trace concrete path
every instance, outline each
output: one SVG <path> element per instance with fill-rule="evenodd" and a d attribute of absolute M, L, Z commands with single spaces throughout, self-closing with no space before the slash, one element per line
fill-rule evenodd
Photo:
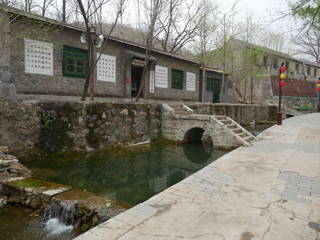
<path fill-rule="evenodd" d="M 320 114 L 315 114 L 296 117 L 285 120 L 282 126 L 273 126 L 259 136 L 261 140 L 248 147 L 241 147 L 231 152 L 198 172 L 141 204 L 90 230 L 75 239 L 79 240 L 118 239 L 151 240 L 149 239 L 170 240 L 182 239 L 211 240 L 248 240 L 252 239 L 275 240 L 284 240 L 309 239 L 320 240 Z"/>

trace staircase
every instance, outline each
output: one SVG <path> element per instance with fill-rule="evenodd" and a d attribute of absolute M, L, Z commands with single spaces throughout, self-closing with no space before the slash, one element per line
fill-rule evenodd
<path fill-rule="evenodd" d="M 205 126 L 215 125 L 219 125 L 219 127 L 224 129 L 224 131 L 228 133 L 229 137 L 236 138 L 238 143 L 245 146 L 250 146 L 252 141 L 259 140 L 231 118 L 226 116 L 214 115 L 208 115 L 194 114 L 193 110 L 187 106 L 183 104 L 171 104 L 170 106 L 166 104 L 161 104 L 163 105 L 164 113 L 167 117 L 167 124 L 164 124 L 164 132 L 167 138 L 173 140 L 179 141 L 183 141 L 184 136 L 188 130 L 192 128 L 193 126 L 197 128 L 207 129 L 208 130 L 207 135 L 213 135 L 216 133 L 209 132 L 213 131 L 213 127 L 208 129 Z M 215 138 L 220 138 L 220 140 L 216 139 L 216 144 L 224 144 L 223 141 L 222 136 L 215 136 Z"/>
<path fill-rule="evenodd" d="M 211 116 L 211 118 L 215 119 L 218 123 L 228 129 L 239 139 L 244 142 L 245 145 L 249 146 L 251 145 L 250 143 L 255 140 L 260 140 L 254 136 L 240 125 L 232 119 L 230 117 L 218 115 L 214 115 L 216 116 Z"/>
<path fill-rule="evenodd" d="M 181 104 L 177 104 L 173 105 L 170 105 L 170 107 L 175 111 L 173 112 L 177 115 L 190 115 L 194 114 L 194 111 L 192 109 L 185 105 Z"/>

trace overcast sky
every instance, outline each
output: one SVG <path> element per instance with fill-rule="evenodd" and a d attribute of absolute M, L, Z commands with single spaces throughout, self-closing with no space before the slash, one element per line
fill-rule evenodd
<path fill-rule="evenodd" d="M 244 11 L 248 10 L 247 9 L 253 13 L 257 19 L 259 19 L 261 24 L 266 26 L 279 17 L 280 15 L 288 12 L 289 8 L 286 0 L 242 0 L 239 4 Z M 269 28 L 282 30 L 284 32 L 290 31 L 290 27 L 294 28 L 294 21 L 290 17 L 286 17 L 285 19 L 277 21 L 269 26 Z M 229 5 L 234 1 L 228 0 L 223 2 Z"/>

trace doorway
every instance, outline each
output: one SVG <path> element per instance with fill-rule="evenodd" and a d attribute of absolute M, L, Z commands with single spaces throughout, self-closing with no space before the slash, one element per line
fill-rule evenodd
<path fill-rule="evenodd" d="M 132 66 L 131 71 L 131 97 L 136 97 L 140 88 L 141 82 L 142 73 L 142 69 L 140 68 L 133 68 Z M 140 98 L 144 97 L 143 96 L 143 90 L 140 95 Z"/>
<path fill-rule="evenodd" d="M 213 97 L 214 103 L 219 103 L 220 101 L 220 86 L 219 82 L 217 83 L 218 82 L 214 82 L 213 87 L 213 92 L 214 96 Z"/>

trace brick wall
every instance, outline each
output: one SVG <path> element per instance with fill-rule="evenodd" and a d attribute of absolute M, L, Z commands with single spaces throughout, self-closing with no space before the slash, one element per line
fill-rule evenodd
<path fill-rule="evenodd" d="M 315 98 L 317 97 L 316 90 L 314 82 L 310 81 L 301 80 L 288 78 L 285 78 L 284 81 L 285 81 L 285 85 L 282 89 L 282 96 L 300 97 Z M 274 75 L 272 77 L 271 75 L 271 80 L 272 86 L 273 96 L 279 96 L 279 77 Z"/>
<path fill-rule="evenodd" d="M 11 48 L 11 56 L 10 63 L 15 69 L 13 72 L 15 76 L 15 81 L 18 94 L 32 94 L 53 95 L 76 96 L 81 96 L 83 91 L 84 79 L 78 78 L 66 77 L 62 76 L 62 60 L 59 60 L 59 47 L 63 45 L 83 49 L 87 49 L 87 44 L 81 43 L 80 37 L 83 32 L 65 27 L 58 26 L 49 32 L 48 36 L 44 38 L 39 38 L 35 35 L 30 37 L 30 39 L 54 43 L 54 72 L 53 76 L 49 76 L 37 74 L 30 74 L 25 72 L 24 59 L 24 39 L 17 40 L 14 48 Z M 199 71 L 197 66 L 192 62 L 155 52 L 151 54 L 157 60 L 150 62 L 146 76 L 143 92 L 145 98 L 152 99 L 181 100 L 194 101 L 198 100 Z M 94 75 L 94 94 L 98 97 L 106 97 L 131 98 L 131 64 L 133 57 L 126 53 L 129 51 L 134 51 L 144 55 L 145 50 L 141 47 L 119 41 L 108 39 L 107 48 L 103 53 L 114 56 L 116 56 L 116 83 L 97 81 L 96 72 Z M 160 65 L 168 68 L 168 89 L 156 88 L 153 94 L 149 93 L 149 87 L 150 71 L 155 71 L 155 65 Z M 183 89 L 179 90 L 171 88 L 171 70 L 174 69 L 184 71 L 184 80 Z M 186 71 L 196 73 L 196 91 L 186 91 L 186 85 L 185 76 Z M 14 35 L 25 27 L 22 25 L 14 29 Z M 130 82 L 126 84 L 126 78 L 129 78 Z M 96 50 L 101 51 L 102 47 Z"/>

